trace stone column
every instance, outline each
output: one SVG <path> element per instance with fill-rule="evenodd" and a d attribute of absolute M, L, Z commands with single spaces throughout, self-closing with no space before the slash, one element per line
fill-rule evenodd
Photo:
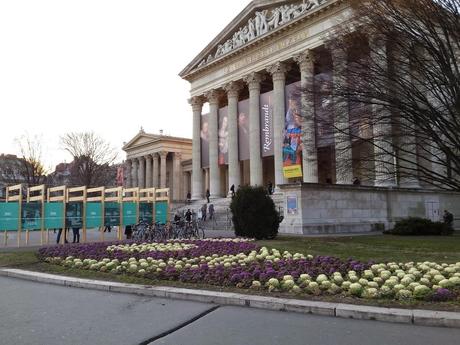
<path fill-rule="evenodd" d="M 159 152 L 161 164 L 160 165 L 160 188 L 166 188 L 166 179 L 167 171 L 166 160 L 168 152 Z"/>
<path fill-rule="evenodd" d="M 285 86 L 286 72 L 290 70 L 289 66 L 282 62 L 278 62 L 267 68 L 268 72 L 272 75 L 273 81 L 274 105 L 274 159 L 275 185 L 277 190 L 280 184 L 284 184 L 286 182 L 283 174 L 283 151 L 282 153 L 285 123 Z"/>
<path fill-rule="evenodd" d="M 294 57 L 299 66 L 301 74 L 301 103 L 302 125 L 302 136 L 303 148 L 302 153 L 303 159 L 302 163 L 303 177 L 303 182 L 310 183 L 318 183 L 318 162 L 316 142 L 316 130 L 314 104 L 314 95 L 312 91 L 314 80 L 314 59 L 313 52 L 307 51 Z"/>
<path fill-rule="evenodd" d="M 139 157 L 138 159 L 139 163 L 138 174 L 138 187 L 141 188 L 145 188 L 145 161 L 144 157 Z"/>
<path fill-rule="evenodd" d="M 333 94 L 334 128 L 335 149 L 336 163 L 336 184 L 352 184 L 353 178 L 352 153 L 352 144 L 350 134 L 350 127 L 348 106 L 347 101 L 342 99 L 341 95 Z M 340 89 L 340 85 L 346 84 L 346 72 L 347 56 L 343 51 L 333 49 L 331 52 L 333 67 L 333 84 L 334 90 Z"/>
<path fill-rule="evenodd" d="M 130 160 L 126 160 L 126 167 L 127 175 L 126 186 L 127 188 L 131 188 L 132 186 L 132 161 Z"/>
<path fill-rule="evenodd" d="M 210 193 L 211 197 L 216 198 L 221 196 L 220 189 L 220 171 L 218 163 L 218 118 L 219 98 L 220 94 L 217 90 L 213 90 L 205 94 L 207 99 L 208 99 L 210 108 L 209 123 L 209 159 L 210 189 Z"/>
<path fill-rule="evenodd" d="M 154 188 L 159 188 L 159 160 L 158 162 L 159 157 L 157 153 L 153 153 L 155 154 L 152 154 L 153 165 L 152 180 L 152 184 Z"/>
<path fill-rule="evenodd" d="M 373 131 L 374 153 L 375 178 L 374 185 L 381 187 L 390 187 L 396 185 L 395 172 L 393 139 L 391 113 L 389 109 L 382 105 L 376 100 L 372 106 L 373 118 Z M 370 55 L 371 63 L 378 67 L 379 70 L 384 71 L 388 70 L 386 42 L 376 37 L 370 38 Z M 391 90 L 387 89 L 381 92 L 388 92 Z"/>
<path fill-rule="evenodd" d="M 192 154 L 192 199 L 196 200 L 203 198 L 203 173 L 201 165 L 201 121 L 203 101 L 202 97 L 194 97 L 189 100 L 189 102 L 192 106 L 193 114 L 193 131 Z"/>
<path fill-rule="evenodd" d="M 260 143 L 261 132 L 260 127 L 260 84 L 264 77 L 259 73 L 254 72 L 245 77 L 244 81 L 248 84 L 249 92 L 249 128 L 250 162 L 250 183 L 253 187 L 254 185 L 263 186 L 263 167 Z"/>
<path fill-rule="evenodd" d="M 132 179 L 132 183 L 131 187 L 138 187 L 139 182 L 138 181 L 138 161 L 136 158 L 132 160 L 132 169 L 131 173 Z"/>
<path fill-rule="evenodd" d="M 147 155 L 145 158 L 146 170 L 146 176 L 145 187 L 148 188 L 152 187 L 152 157 L 151 155 Z"/>
<path fill-rule="evenodd" d="M 238 108 L 239 92 L 243 86 L 239 83 L 231 82 L 223 87 L 227 93 L 228 101 L 228 165 L 229 179 L 227 191 L 229 191 L 231 186 L 234 185 L 236 189 L 241 183 L 238 140 Z"/>
<path fill-rule="evenodd" d="M 172 194 L 173 200 L 180 200 L 181 198 L 181 169 L 182 155 L 179 151 L 174 153 L 173 162 L 173 179 L 172 188 L 173 186 Z"/>

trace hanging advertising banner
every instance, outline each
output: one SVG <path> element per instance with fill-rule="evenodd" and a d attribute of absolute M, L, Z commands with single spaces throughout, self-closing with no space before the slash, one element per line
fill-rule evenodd
<path fill-rule="evenodd" d="M 108 202 L 104 204 L 104 225 L 107 226 L 116 226 L 120 225 L 120 204 L 115 202 Z"/>
<path fill-rule="evenodd" d="M 69 228 L 81 228 L 83 225 L 83 203 L 79 202 L 71 202 L 66 204 L 66 227 Z"/>
<path fill-rule="evenodd" d="M 0 231 L 9 230 L 18 230 L 19 226 L 19 204 L 10 202 L 11 203 L 0 203 Z"/>
<path fill-rule="evenodd" d="M 63 221 L 64 219 L 64 204 L 61 202 L 52 202 L 43 204 L 45 208 L 44 213 L 45 221 L 44 223 L 45 229 L 60 229 L 64 227 Z"/>
<path fill-rule="evenodd" d="M 153 203 L 151 203 L 143 202 L 139 204 L 139 220 L 142 221 L 146 222 L 150 224 L 153 222 Z"/>
<path fill-rule="evenodd" d="M 285 126 L 283 142 L 283 173 L 285 178 L 295 178 L 302 177 L 302 129 L 301 125 L 302 121 L 300 105 L 300 82 L 298 82 L 285 86 L 286 100 L 286 105 Z"/>
<path fill-rule="evenodd" d="M 124 186 L 124 169 L 125 169 L 124 165 L 117 167 L 117 173 L 116 180 L 117 186 Z"/>
<path fill-rule="evenodd" d="M 273 121 L 273 91 L 271 91 L 260 95 L 260 128 L 261 132 L 260 136 L 261 140 L 261 153 L 262 157 L 268 157 L 274 155 L 274 149 L 273 144 L 274 140 Z"/>
<path fill-rule="evenodd" d="M 315 75 L 314 79 L 315 99 L 315 120 L 317 128 L 316 133 L 317 147 L 326 147 L 334 145 L 334 133 L 333 128 L 334 124 L 331 93 L 332 72 L 323 72 Z"/>
<path fill-rule="evenodd" d="M 250 160 L 249 141 L 249 99 L 239 101 L 238 106 L 238 133 L 239 155 L 239 161 Z"/>
<path fill-rule="evenodd" d="M 228 106 L 219 109 L 218 145 L 218 164 L 223 165 L 228 164 Z"/>
<path fill-rule="evenodd" d="M 133 202 L 124 202 L 123 205 L 123 224 L 124 226 L 129 225 L 135 225 L 137 222 L 137 203 Z"/>
<path fill-rule="evenodd" d="M 102 216 L 102 203 L 90 202 L 86 204 L 86 227 L 89 228 L 95 228 L 100 227 L 103 225 Z"/>
<path fill-rule="evenodd" d="M 23 203 L 21 210 L 22 215 L 21 219 L 22 229 L 25 230 L 37 230 L 41 229 L 41 220 L 42 204 L 37 202 L 33 202 L 29 203 Z"/>
<path fill-rule="evenodd" d="M 209 167 L 209 114 L 203 114 L 201 117 L 201 129 L 200 133 L 201 141 L 201 162 L 202 168 L 206 168 Z"/>

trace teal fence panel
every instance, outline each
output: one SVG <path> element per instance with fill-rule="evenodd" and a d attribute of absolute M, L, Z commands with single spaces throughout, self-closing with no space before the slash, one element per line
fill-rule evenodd
<path fill-rule="evenodd" d="M 104 218 L 104 225 L 107 226 L 119 226 L 120 224 L 120 204 L 115 202 L 108 202 L 104 204 L 105 217 Z"/>
<path fill-rule="evenodd" d="M 137 222 L 137 211 L 138 213 L 137 203 L 133 202 L 127 202 L 123 203 L 123 226 L 130 225 L 135 225 Z"/>
<path fill-rule="evenodd" d="M 9 230 L 18 230 L 19 226 L 19 203 L 0 203 L 0 231 Z"/>
<path fill-rule="evenodd" d="M 22 203 L 21 213 L 22 215 L 21 219 L 22 229 L 25 230 L 40 230 L 42 225 L 42 204 L 37 202 L 32 202 L 30 203 Z"/>
<path fill-rule="evenodd" d="M 168 202 L 156 202 L 155 207 L 155 221 L 159 223 L 164 224 L 167 222 L 168 210 Z"/>
<path fill-rule="evenodd" d="M 153 203 L 152 203 L 143 202 L 139 204 L 139 220 L 142 221 L 146 222 L 150 224 L 152 223 L 153 219 Z"/>
<path fill-rule="evenodd" d="M 92 202 L 88 202 L 90 203 L 86 203 L 86 227 L 89 228 L 95 228 L 103 226 L 103 212 L 102 203 Z"/>
<path fill-rule="evenodd" d="M 82 228 L 83 224 L 83 203 L 81 202 L 71 202 L 66 204 L 66 227 L 71 228 Z"/>
<path fill-rule="evenodd" d="M 52 202 L 46 203 L 44 205 L 45 208 L 44 213 L 45 220 L 44 225 L 45 223 L 45 229 L 58 229 L 63 228 L 64 210 L 64 204 L 60 202 Z"/>

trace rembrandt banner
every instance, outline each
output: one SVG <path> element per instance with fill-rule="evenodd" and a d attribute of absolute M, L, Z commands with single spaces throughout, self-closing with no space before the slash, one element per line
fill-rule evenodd
<path fill-rule="evenodd" d="M 262 157 L 268 157 L 274 155 L 274 149 L 273 144 L 274 140 L 273 121 L 273 91 L 271 91 L 260 95 L 260 124 L 261 136 L 260 134 L 261 142 L 261 153 Z"/>
<path fill-rule="evenodd" d="M 228 106 L 219 109 L 219 117 L 218 140 L 218 164 L 223 165 L 228 164 Z"/>
<path fill-rule="evenodd" d="M 286 86 L 286 105 L 285 126 L 283 142 L 283 173 L 285 178 L 295 178 L 302 177 L 302 132 L 301 121 L 302 123 L 300 104 L 300 94 L 299 90 L 300 86 L 300 82 L 298 82 Z"/>
<path fill-rule="evenodd" d="M 238 102 L 238 133 L 239 155 L 239 161 L 250 160 L 249 145 L 249 99 Z"/>
<path fill-rule="evenodd" d="M 209 118 L 209 114 L 205 114 L 201 116 L 201 129 L 200 133 L 201 141 L 201 162 L 202 168 L 205 168 L 209 167 Z"/>

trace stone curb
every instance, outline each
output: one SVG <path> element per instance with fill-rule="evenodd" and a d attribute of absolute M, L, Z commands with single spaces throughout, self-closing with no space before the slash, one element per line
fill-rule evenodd
<path fill-rule="evenodd" d="M 441 327 L 460 328 L 460 313 L 439 311 L 399 309 L 324 302 L 300 300 L 250 295 L 203 290 L 189 289 L 170 287 L 161 287 L 84 279 L 16 269 L 7 269 L 0 269 L 0 276 L 4 276 L 51 284 L 114 292 L 134 294 L 153 297 L 168 298 L 225 305 L 240 306 L 269 310 L 286 311 L 308 314 L 365 320 L 375 320 L 379 321 Z"/>

